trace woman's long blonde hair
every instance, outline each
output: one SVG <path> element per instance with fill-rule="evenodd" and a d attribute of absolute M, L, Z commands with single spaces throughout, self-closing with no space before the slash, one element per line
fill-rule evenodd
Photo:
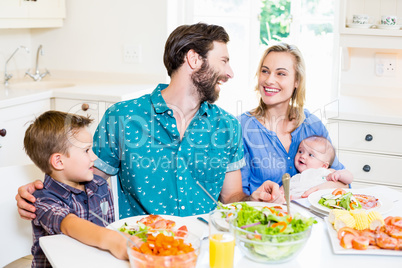
<path fill-rule="evenodd" d="M 305 65 L 303 57 L 300 51 L 296 46 L 283 43 L 279 43 L 266 49 L 259 63 L 258 69 L 256 74 L 257 78 L 260 75 L 263 63 L 268 54 L 272 52 L 285 52 L 289 53 L 294 56 L 295 61 L 296 81 L 298 81 L 298 86 L 299 87 L 295 88 L 289 103 L 289 107 L 287 113 L 287 117 L 289 121 L 296 120 L 295 129 L 302 124 L 305 118 L 304 111 L 304 107 L 306 87 L 306 80 Z M 263 101 L 261 97 L 258 105 L 255 109 L 250 112 L 252 116 L 255 116 L 256 118 L 265 117 L 266 113 L 267 105 Z M 258 81 L 255 90 L 259 93 Z"/>

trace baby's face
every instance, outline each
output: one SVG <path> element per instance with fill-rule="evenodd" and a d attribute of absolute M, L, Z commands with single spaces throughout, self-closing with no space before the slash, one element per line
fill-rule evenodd
<path fill-rule="evenodd" d="M 329 165 L 328 162 L 329 158 L 327 155 L 326 148 L 325 144 L 315 141 L 308 140 L 300 142 L 299 148 L 295 157 L 295 166 L 298 171 L 302 172 L 307 169 L 313 168 L 315 169 L 323 167 L 327 169 Z"/>

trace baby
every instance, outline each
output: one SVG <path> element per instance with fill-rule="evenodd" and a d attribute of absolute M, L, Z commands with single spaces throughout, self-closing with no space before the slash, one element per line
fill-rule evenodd
<path fill-rule="evenodd" d="M 329 169 L 335 158 L 335 151 L 331 143 L 326 138 L 319 136 L 310 136 L 302 141 L 299 146 L 295 159 L 295 166 L 298 172 L 300 173 L 293 176 L 290 181 L 290 194 L 293 200 L 300 198 L 303 193 L 312 187 L 327 181 L 339 181 L 345 184 L 350 184 L 353 180 L 353 176 L 350 171 L 345 169 L 341 170 L 337 170 Z"/>

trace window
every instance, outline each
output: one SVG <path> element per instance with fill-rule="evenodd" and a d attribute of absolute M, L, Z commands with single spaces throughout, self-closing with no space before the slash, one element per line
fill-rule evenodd
<path fill-rule="evenodd" d="M 198 0 L 188 0 L 186 1 L 169 1 L 169 12 L 172 19 L 169 19 L 169 27 L 173 29 L 179 24 L 202 22 L 217 24 L 223 26 L 229 34 L 231 40 L 228 46 L 230 57 L 230 62 L 234 72 L 234 79 L 223 85 L 217 104 L 226 110 L 237 116 L 244 112 L 256 107 L 259 99 L 254 89 L 256 84 L 255 74 L 259 60 L 268 43 L 280 40 L 297 45 L 305 58 L 307 69 L 307 85 L 306 108 L 313 112 L 331 102 L 333 87 L 333 56 L 334 44 L 333 40 L 334 0 Z M 270 5 L 269 9 L 277 12 L 272 15 L 261 14 L 261 11 L 265 5 Z M 264 25 L 270 27 L 269 33 L 263 29 Z M 268 42 L 259 41 L 264 37 Z"/>
<path fill-rule="evenodd" d="M 275 42 L 282 41 L 296 45 L 301 51 L 305 60 L 307 72 L 307 77 L 306 108 L 313 112 L 321 108 L 330 103 L 332 99 L 336 94 L 336 90 L 333 85 L 335 73 L 334 65 L 336 53 L 334 53 L 334 0 L 262 0 L 261 24 L 260 45 L 262 51 L 269 45 Z M 263 20 L 268 18 L 272 23 Z"/>

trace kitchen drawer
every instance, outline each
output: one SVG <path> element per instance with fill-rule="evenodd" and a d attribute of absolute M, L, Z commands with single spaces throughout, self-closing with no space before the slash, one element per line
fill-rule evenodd
<path fill-rule="evenodd" d="M 391 156 L 375 154 L 354 152 L 340 150 L 338 155 L 340 161 L 344 164 L 347 169 L 351 171 L 356 181 L 361 181 L 370 183 L 389 184 L 389 185 L 402 186 L 402 176 L 400 170 L 401 165 L 402 167 L 402 157 Z"/>
<path fill-rule="evenodd" d="M 402 126 L 379 124 L 355 122 L 336 121 L 329 124 L 329 128 L 330 134 L 336 148 L 343 150 L 349 150 L 365 152 L 381 153 L 402 156 Z"/>

